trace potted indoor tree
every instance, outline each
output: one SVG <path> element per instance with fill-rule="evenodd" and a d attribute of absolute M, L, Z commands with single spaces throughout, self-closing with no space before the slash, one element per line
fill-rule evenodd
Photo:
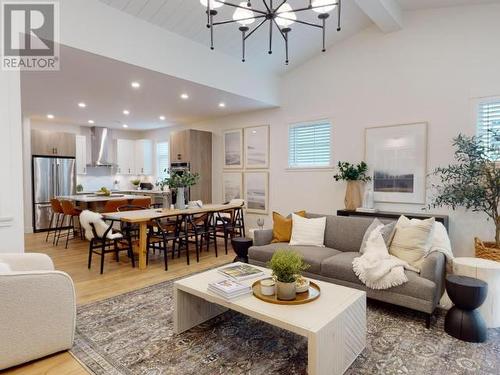
<path fill-rule="evenodd" d="M 192 173 L 189 171 L 184 171 L 181 173 L 170 173 L 169 177 L 166 178 L 161 182 L 163 186 L 167 185 L 170 189 L 174 189 L 176 192 L 176 199 L 175 208 L 180 209 L 185 209 L 185 189 L 191 186 L 196 185 L 200 178 L 199 173 Z"/>
<path fill-rule="evenodd" d="M 345 198 L 345 208 L 348 210 L 353 211 L 362 206 L 363 189 L 364 183 L 370 181 L 371 177 L 367 175 L 368 168 L 367 164 L 363 161 L 356 165 L 346 162 L 338 161 L 338 167 L 339 173 L 333 176 L 336 181 L 346 181 L 347 183 Z"/>
<path fill-rule="evenodd" d="M 303 260 L 301 255 L 295 251 L 287 250 L 277 250 L 267 265 L 272 270 L 273 276 L 276 280 L 277 298 L 281 300 L 294 300 L 296 297 L 296 281 L 301 275 L 301 273 L 309 267 Z"/>
<path fill-rule="evenodd" d="M 454 154 L 456 163 L 443 167 L 436 168 L 431 174 L 437 178 L 438 182 L 433 182 L 431 186 L 433 190 L 434 195 L 429 207 L 438 207 L 447 206 L 455 209 L 460 206 L 472 211 L 485 213 L 488 219 L 493 221 L 496 229 L 495 236 L 495 242 L 484 242 L 476 238 L 476 256 L 500 261 L 500 215 L 499 211 L 500 197 L 500 170 L 497 163 L 500 158 L 500 132 L 490 132 L 487 137 L 491 140 L 488 145 L 484 145 L 480 138 L 472 136 L 460 135 L 453 139 L 453 145 L 456 149 Z"/>

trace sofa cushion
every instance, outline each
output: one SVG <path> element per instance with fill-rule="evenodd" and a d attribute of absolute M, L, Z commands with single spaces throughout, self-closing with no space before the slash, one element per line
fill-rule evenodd
<path fill-rule="evenodd" d="M 357 217 L 345 217 L 327 216 L 327 223 L 325 233 L 325 246 L 347 252 L 359 252 L 365 232 L 374 219 Z"/>
<path fill-rule="evenodd" d="M 256 261 L 264 263 L 268 262 L 271 258 L 275 251 L 279 249 L 292 250 L 296 251 L 302 255 L 305 263 L 309 264 L 311 266 L 307 270 L 308 273 L 313 273 L 320 274 L 321 266 L 321 262 L 325 259 L 329 258 L 336 254 L 341 254 L 338 250 L 322 247 L 324 248 L 313 246 L 291 246 L 287 243 L 275 243 L 263 246 L 254 246 L 249 249 L 249 258 Z"/>
<path fill-rule="evenodd" d="M 353 270 L 352 263 L 353 259 L 360 256 L 360 253 L 356 252 L 342 252 L 332 257 L 324 260 L 321 265 L 321 275 L 325 277 L 346 281 L 357 284 L 364 285 L 355 274 Z M 434 295 L 436 292 L 436 284 L 430 280 L 420 277 L 418 273 L 411 271 L 405 270 L 405 273 L 408 278 L 408 282 L 398 286 L 383 290 L 391 293 L 405 295 L 428 301 L 433 301 Z M 397 304 L 397 300 L 393 302 Z"/>

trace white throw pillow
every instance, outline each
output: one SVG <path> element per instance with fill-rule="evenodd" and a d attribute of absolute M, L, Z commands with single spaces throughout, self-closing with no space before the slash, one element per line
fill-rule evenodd
<path fill-rule="evenodd" d="M 11 272 L 11 270 L 10 266 L 6 263 L 4 263 L 0 262 L 0 273 L 6 273 Z"/>
<path fill-rule="evenodd" d="M 425 256 L 427 255 L 430 250 L 433 236 L 433 231 L 435 222 L 435 218 L 433 218 L 422 220 L 415 219 L 411 220 L 404 216 L 401 216 L 396 225 L 396 230 L 389 250 L 390 254 L 407 262 L 415 271 L 419 272 Z"/>
<path fill-rule="evenodd" d="M 326 224 L 326 217 L 316 218 L 304 218 L 292 213 L 292 233 L 289 245 L 302 245 L 324 247 L 324 236 Z"/>

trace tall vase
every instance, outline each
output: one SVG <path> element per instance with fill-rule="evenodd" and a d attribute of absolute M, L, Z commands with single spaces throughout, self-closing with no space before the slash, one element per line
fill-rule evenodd
<path fill-rule="evenodd" d="M 353 211 L 362 206 L 362 202 L 363 192 L 362 194 L 363 186 L 363 181 L 347 181 L 346 193 L 345 198 L 345 206 L 346 210 Z"/>
<path fill-rule="evenodd" d="M 178 209 L 185 209 L 185 188 L 183 187 L 179 187 L 178 189 L 177 187 L 176 201 L 175 208 Z"/>

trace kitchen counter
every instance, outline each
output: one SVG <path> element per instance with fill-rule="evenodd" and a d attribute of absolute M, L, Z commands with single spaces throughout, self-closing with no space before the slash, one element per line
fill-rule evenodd
<path fill-rule="evenodd" d="M 93 194 L 61 196 L 57 197 L 58 199 L 65 200 L 71 200 L 76 202 L 89 203 L 100 202 L 104 202 L 114 200 L 128 200 L 145 198 L 149 198 L 149 196 L 143 195 L 136 195 L 126 194 L 114 193 L 110 196 L 102 196 Z"/>

